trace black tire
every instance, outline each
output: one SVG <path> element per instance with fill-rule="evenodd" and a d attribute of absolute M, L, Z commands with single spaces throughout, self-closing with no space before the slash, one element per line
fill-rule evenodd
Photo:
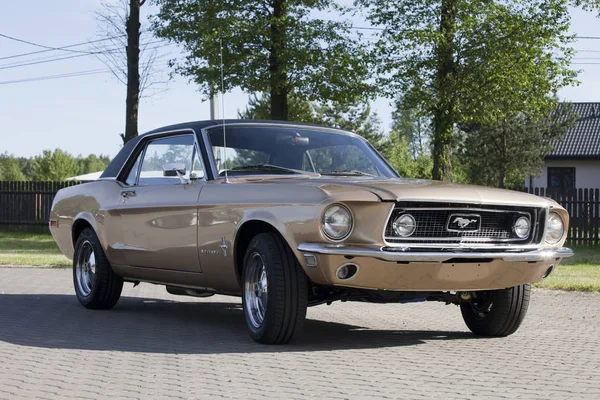
<path fill-rule="evenodd" d="M 308 290 L 308 279 L 289 247 L 277 233 L 262 233 L 255 236 L 250 242 L 244 258 L 242 277 L 243 306 L 246 323 L 251 337 L 258 342 L 266 344 L 284 344 L 290 342 L 301 330 L 306 317 Z M 252 281 L 250 276 L 256 268 L 251 265 L 257 261 L 263 265 L 266 271 L 267 285 L 267 296 L 262 323 L 257 324 L 256 317 L 251 316 L 258 309 L 252 307 L 252 293 L 256 288 L 247 283 Z"/>
<path fill-rule="evenodd" d="M 508 336 L 516 332 L 525 318 L 530 300 L 531 284 L 525 284 L 505 289 L 480 292 L 475 292 L 476 297 L 470 303 L 461 303 L 460 306 L 463 318 L 468 328 L 475 334 L 480 336 L 495 337 L 503 337 Z"/>
<path fill-rule="evenodd" d="M 73 279 L 75 291 L 79 302 L 85 307 L 91 309 L 111 309 L 118 301 L 122 291 L 123 283 L 123 279 L 113 272 L 112 268 L 106 257 L 99 240 L 94 230 L 90 228 L 86 228 L 81 233 L 76 241 L 73 262 Z M 84 284 L 81 279 L 82 269 L 78 267 L 86 257 L 92 249 L 95 260 L 95 271 L 92 278 L 88 280 L 89 284 Z"/>

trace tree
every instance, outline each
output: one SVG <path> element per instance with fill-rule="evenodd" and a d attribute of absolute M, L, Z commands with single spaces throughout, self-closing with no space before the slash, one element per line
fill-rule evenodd
<path fill-rule="evenodd" d="M 118 81 L 126 85 L 126 114 L 125 133 L 120 135 L 125 143 L 138 136 L 138 118 L 139 100 L 147 90 L 163 82 L 157 77 L 158 71 L 153 68 L 158 52 L 158 46 L 152 46 L 157 43 L 149 40 L 151 35 L 145 31 L 141 30 L 140 10 L 147 0 L 117 0 L 117 2 L 104 0 L 101 4 L 101 11 L 96 14 L 99 25 L 99 35 L 105 39 L 96 46 L 96 56 L 107 66 Z M 140 38 L 145 38 L 144 43 L 140 43 Z"/>
<path fill-rule="evenodd" d="M 312 123 L 349 130 L 358 134 L 368 140 L 377 150 L 382 151 L 384 144 L 384 134 L 381 128 L 381 122 L 376 113 L 371 112 L 371 108 L 369 102 L 361 102 L 350 105 L 330 102 L 321 104 L 309 101 L 296 95 L 292 94 L 289 98 L 290 121 Z M 268 93 L 259 97 L 255 95 L 249 98 L 249 103 L 243 112 L 238 112 L 239 117 L 245 119 L 268 119 L 271 104 Z"/>
<path fill-rule="evenodd" d="M 311 102 L 301 98 L 293 93 L 288 94 L 288 121 L 311 123 L 317 123 L 316 110 L 314 104 Z M 271 103 L 269 94 L 264 94 L 260 96 L 254 94 L 249 97 L 248 104 L 243 112 L 238 112 L 238 117 L 242 119 L 252 119 L 269 120 L 271 117 Z"/>
<path fill-rule="evenodd" d="M 353 104 L 354 105 L 328 102 L 317 107 L 317 120 L 322 124 L 351 131 L 360 135 L 369 141 L 377 150 L 382 151 L 384 133 L 381 128 L 381 121 L 376 113 L 371 112 L 371 107 L 368 102 Z"/>
<path fill-rule="evenodd" d="M 205 95 L 210 95 L 214 87 L 221 85 L 220 52 L 222 42 L 224 86 L 226 91 L 236 86 L 249 93 L 269 93 L 271 119 L 289 120 L 289 98 L 293 93 L 308 100 L 333 101 L 343 103 L 352 103 L 371 94 L 371 86 L 365 82 L 370 73 L 365 46 L 351 36 L 351 26 L 349 22 L 314 17 L 315 13 L 344 13 L 348 11 L 331 0 L 275 0 L 268 2 L 233 0 L 154 0 L 160 9 L 153 19 L 153 25 L 157 36 L 168 39 L 183 46 L 187 54 L 183 62 L 172 62 L 178 72 L 198 84 Z"/>
<path fill-rule="evenodd" d="M 23 173 L 20 168 L 18 159 L 12 155 L 7 153 L 3 153 L 5 154 L 0 154 L 0 181 L 24 181 L 28 180 L 27 177 Z"/>
<path fill-rule="evenodd" d="M 40 181 L 61 181 L 69 177 L 75 176 L 78 174 L 79 170 L 76 159 L 68 153 L 60 149 L 53 150 L 55 151 L 44 150 L 41 156 L 34 157 L 34 179 Z"/>
<path fill-rule="evenodd" d="M 568 68 L 573 53 L 569 46 L 573 36 L 568 34 L 569 24 L 568 0 L 492 0 L 477 2 L 458 0 L 410 0 L 399 2 L 384 0 L 356 0 L 357 4 L 367 8 L 369 22 L 384 29 L 373 48 L 373 57 L 377 60 L 378 84 L 384 94 L 393 97 L 402 96 L 408 103 L 426 111 L 432 117 L 433 143 L 433 179 L 451 180 L 453 148 L 458 124 L 473 123 L 487 124 L 521 115 L 532 120 L 548 114 L 556 105 L 556 100 L 549 95 L 574 82 L 576 74 Z"/>
<path fill-rule="evenodd" d="M 395 135 L 406 140 L 408 149 L 412 156 L 415 161 L 421 155 L 430 155 L 429 146 L 431 138 L 431 120 L 424 111 L 419 109 L 418 106 L 412 106 L 401 99 L 396 102 L 396 108 L 392 114 L 392 118 L 391 135 Z"/>
<path fill-rule="evenodd" d="M 80 155 L 77 159 L 78 171 L 78 175 L 82 175 L 97 172 L 104 171 L 110 162 L 110 157 L 101 155 L 99 157 L 91 153 L 88 157 L 84 157 Z"/>
<path fill-rule="evenodd" d="M 541 171 L 545 156 L 551 152 L 553 142 L 562 138 L 568 129 L 575 121 L 570 104 L 563 103 L 553 112 L 548 116 L 540 118 L 531 118 L 524 115 L 511 116 L 493 123 L 484 125 L 477 124 L 463 128 L 467 133 L 462 156 L 469 180 L 473 183 L 503 188 L 508 187 L 519 188 L 523 186 L 524 180 L 527 175 L 538 175 Z"/>
<path fill-rule="evenodd" d="M 384 155 L 393 168 L 399 173 L 401 177 L 408 178 L 431 179 L 432 163 L 432 157 L 428 154 L 424 154 L 418 155 L 416 160 L 410 152 L 407 139 L 392 132 L 386 141 Z"/>

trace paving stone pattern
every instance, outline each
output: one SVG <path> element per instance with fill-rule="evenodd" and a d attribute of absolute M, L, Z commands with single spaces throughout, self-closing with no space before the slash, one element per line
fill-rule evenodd
<path fill-rule="evenodd" d="M 135 288 L 127 284 L 120 302 L 112 311 L 91 311 L 80 306 L 73 293 L 71 271 L 58 269 L 0 268 L 0 399 L 88 399 L 111 398 L 151 399 L 173 398 L 178 399 L 232 398 L 248 399 L 354 398 L 437 398 L 442 399 L 503 398 L 552 399 L 577 398 L 600 399 L 600 295 L 535 290 L 526 322 L 514 336 L 501 339 L 480 339 L 468 333 L 457 307 L 438 303 L 390 304 L 337 303 L 310 308 L 304 335 L 295 345 L 265 346 L 254 343 L 247 334 L 239 299 L 217 296 L 204 299 L 170 296 L 162 286 L 143 284 Z"/>

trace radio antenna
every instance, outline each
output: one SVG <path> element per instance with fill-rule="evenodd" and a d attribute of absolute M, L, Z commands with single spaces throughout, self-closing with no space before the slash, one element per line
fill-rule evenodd
<path fill-rule="evenodd" d="M 222 40 L 220 37 L 219 41 L 220 45 L 220 62 L 221 84 L 221 101 L 223 128 L 223 155 L 224 175 L 224 179 L 223 183 L 229 183 L 228 178 L 228 174 L 226 161 L 226 135 L 225 118 L 224 95 L 224 74 L 223 53 L 223 49 Z"/>

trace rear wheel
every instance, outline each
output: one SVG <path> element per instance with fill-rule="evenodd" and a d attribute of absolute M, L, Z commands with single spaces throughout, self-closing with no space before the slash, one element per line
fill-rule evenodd
<path fill-rule="evenodd" d="M 463 303 L 460 305 L 463 318 L 469 329 L 476 335 L 494 337 L 501 337 L 510 335 L 517 331 L 526 315 L 530 299 L 530 295 L 531 285 L 525 284 L 505 289 L 489 291 L 474 292 L 475 294 L 471 302 Z"/>
<path fill-rule="evenodd" d="M 81 233 L 75 245 L 75 252 L 73 260 L 73 276 L 75 292 L 80 303 L 87 308 L 94 309 L 111 309 L 118 301 L 121 294 L 123 283 L 122 278 L 114 273 L 107 259 L 100 243 L 93 229 L 87 227 Z"/>
<path fill-rule="evenodd" d="M 267 344 L 284 344 L 289 342 L 301 329 L 306 316 L 307 302 L 307 278 L 292 252 L 280 236 L 275 233 L 260 233 L 251 240 L 245 255 L 242 274 L 243 294 L 242 301 L 247 327 L 252 338 L 259 342 Z"/>

